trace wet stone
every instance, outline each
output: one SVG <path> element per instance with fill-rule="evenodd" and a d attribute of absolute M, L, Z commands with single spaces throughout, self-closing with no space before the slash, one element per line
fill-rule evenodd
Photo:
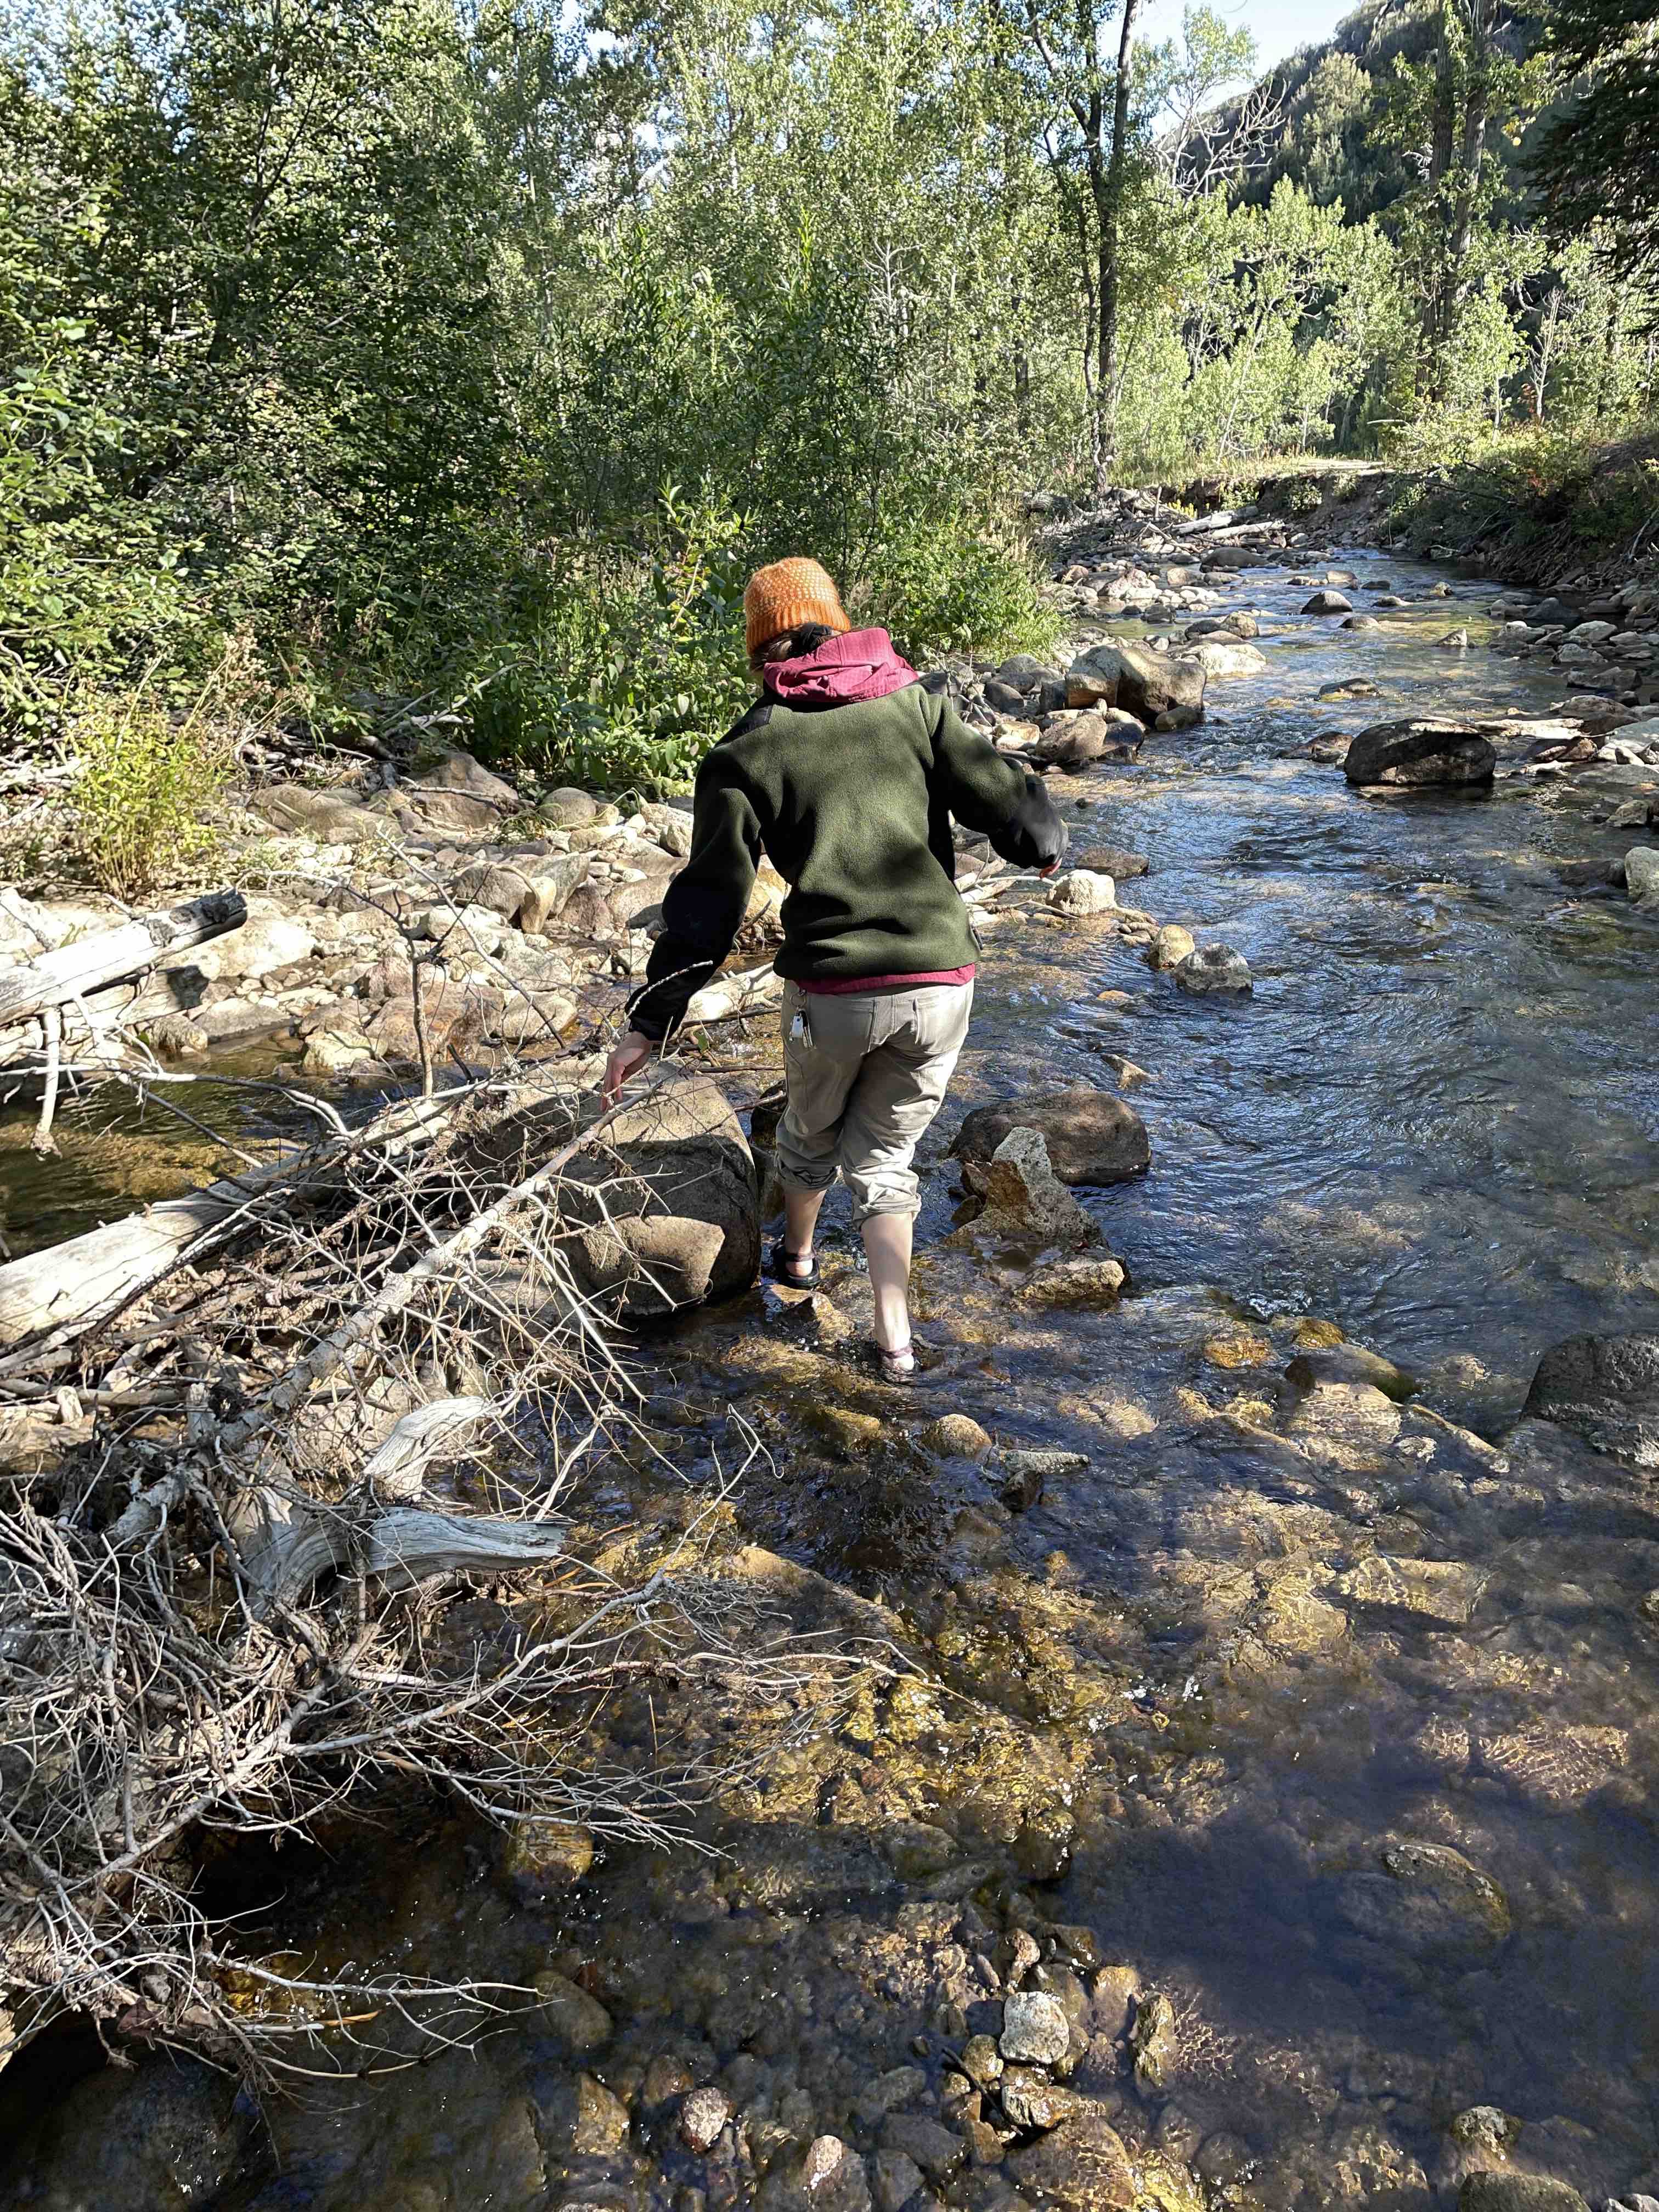
<path fill-rule="evenodd" d="M 1464 1626 L 1473 1615 L 1485 1586 L 1485 1576 L 1464 1563 L 1376 1555 L 1337 1579 L 1338 1594 L 1357 1605 L 1409 1614 L 1425 1624 L 1448 1629 Z"/>
<path fill-rule="evenodd" d="M 590 1831 L 575 1823 L 524 1823 L 513 1829 L 503 1839 L 501 1860 L 501 1876 L 514 1896 L 529 1902 L 580 1881 L 590 1871 L 594 1857 L 594 1841 Z"/>
<path fill-rule="evenodd" d="M 884 2147 L 875 2153 L 872 2164 L 874 2203 L 878 2212 L 901 2212 L 925 2186 L 924 2175 L 915 2162 L 902 2151 Z"/>
<path fill-rule="evenodd" d="M 535 1975 L 534 1984 L 539 1999 L 538 2022 L 542 2032 L 557 2038 L 571 2055 L 580 2057 L 608 2043 L 613 2033 L 611 2017 L 604 2006 L 565 1976 L 545 1970 Z"/>
<path fill-rule="evenodd" d="M 854 2110 L 860 2120 L 874 2128 L 887 2116 L 915 2100 L 926 2090 L 927 2076 L 920 2067 L 902 2067 L 892 2069 L 869 2083 L 856 2100 Z"/>
<path fill-rule="evenodd" d="M 1044 1991 L 1012 1991 L 1006 2000 L 999 2047 L 1005 2060 L 1053 2066 L 1065 2059 L 1070 2045 L 1070 2024 L 1060 2001 Z"/>
<path fill-rule="evenodd" d="M 1351 1875 L 1338 1886 L 1338 1908 L 1344 1918 L 1362 1935 L 1413 1956 L 1487 1949 L 1506 1939 L 1511 1929 L 1508 1904 L 1498 1885 L 1452 1847 L 1412 1841 L 1386 1845 L 1379 1854 L 1383 1872 Z"/>
<path fill-rule="evenodd" d="M 1400 1431 L 1401 1411 L 1390 1398 L 1369 1383 L 1321 1382 L 1314 1383 L 1291 1413 L 1285 1431 L 1311 1454 L 1349 1468 L 1367 1466 L 1391 1446 Z"/>
<path fill-rule="evenodd" d="M 712 2148 L 731 2116 L 731 2106 L 722 2090 L 710 2086 L 694 2090 L 685 2100 L 679 2115 L 680 2134 L 689 2148 L 701 2155 Z"/>
<path fill-rule="evenodd" d="M 757 2198 L 760 2212 L 870 2212 L 872 2200 L 868 2178 L 863 2160 L 837 2136 L 824 2135 L 814 2138 L 799 2160 L 789 2161 L 769 2173 Z"/>
<path fill-rule="evenodd" d="M 1175 969 L 1196 950 L 1195 942 L 1190 932 L 1180 924 L 1165 924 L 1160 927 L 1147 953 L 1148 963 L 1156 970 L 1167 971 Z"/>
<path fill-rule="evenodd" d="M 1122 2140 L 1104 2117 L 1085 2109 L 1027 2147 L 1010 2154 L 1006 2165 L 1010 2177 L 1028 2197 L 1060 2208 L 1058 2212 L 1124 2212 L 1138 2201 L 1136 2176 Z"/>
<path fill-rule="evenodd" d="M 963 1414 L 945 1414 L 929 1425 L 921 1433 L 921 1441 L 926 1449 L 943 1457 L 965 1457 L 977 1462 L 983 1459 L 993 1448 L 993 1439 L 979 1423 Z"/>
<path fill-rule="evenodd" d="M 1073 2115 L 1082 2101 L 1076 2094 L 1055 2083 L 1045 2072 L 1011 2065 L 1002 2075 L 999 2092 L 1002 2106 L 1010 2122 L 1018 2129 L 1034 2130 L 1052 2129 Z"/>
<path fill-rule="evenodd" d="M 1547 2177 L 1510 2172 L 1483 2172 L 1468 2175 L 1458 2190 L 1457 2212 L 1590 2212 L 1585 2198 L 1568 2184 Z"/>
<path fill-rule="evenodd" d="M 1004 2063 L 994 2039 L 985 2034 L 977 2034 L 969 2038 L 962 2055 L 962 2063 L 967 2077 L 983 2091 L 992 2089 L 1000 2079 L 1004 2069 Z"/>
<path fill-rule="evenodd" d="M 1254 988 L 1252 974 L 1243 957 L 1225 945 L 1212 945 L 1196 949 L 1176 964 L 1174 973 L 1176 987 L 1194 996 L 1219 994 L 1250 994 Z"/>
<path fill-rule="evenodd" d="M 1175 2008 L 1167 1996 L 1158 1992 L 1138 2001 L 1129 2039 L 1136 2085 L 1145 2094 L 1164 2088 L 1176 2055 L 1177 2041 Z"/>
<path fill-rule="evenodd" d="M 883 2148 L 901 2152 L 933 2180 L 942 2180 L 957 2170 L 967 2157 L 967 2147 L 963 2138 L 939 2123 L 920 2116 L 894 2114 L 886 2120 L 882 2131 Z"/>
<path fill-rule="evenodd" d="M 1299 1352 L 1285 1369 L 1286 1378 L 1297 1390 L 1306 1392 L 1324 1382 L 1366 1383 L 1399 1401 L 1413 1395 L 1416 1387 L 1413 1378 L 1386 1358 L 1362 1346 L 1344 1341 L 1328 1346 L 1316 1346 Z"/>

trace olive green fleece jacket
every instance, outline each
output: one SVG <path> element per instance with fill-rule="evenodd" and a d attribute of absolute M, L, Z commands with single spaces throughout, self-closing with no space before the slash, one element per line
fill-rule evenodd
<path fill-rule="evenodd" d="M 1018 866 L 1047 867 L 1065 853 L 1066 827 L 1040 783 L 964 724 L 939 677 L 918 680 L 876 700 L 806 707 L 765 697 L 705 757 L 696 776 L 692 852 L 663 899 L 664 927 L 629 1013 L 637 1032 L 660 1040 L 683 1019 L 688 1000 L 727 957 L 742 923 L 763 852 L 791 887 L 781 911 L 785 941 L 774 965 L 782 976 L 803 981 L 945 972 L 973 964 L 978 948 L 956 886 L 951 817 L 988 837 L 996 851 Z"/>

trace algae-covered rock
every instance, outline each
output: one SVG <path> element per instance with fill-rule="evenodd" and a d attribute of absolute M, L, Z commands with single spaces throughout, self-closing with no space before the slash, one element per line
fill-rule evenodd
<path fill-rule="evenodd" d="M 1387 1844 L 1379 1853 L 1382 1872 L 1350 1875 L 1339 1886 L 1338 1907 L 1343 1917 L 1359 1933 L 1411 1956 L 1490 1949 L 1508 1938 L 1511 1924 L 1509 1905 L 1498 1884 L 1452 1847 L 1411 1840 Z"/>
<path fill-rule="evenodd" d="M 1176 2059 L 1178 2044 L 1175 2008 L 1169 1996 L 1155 1992 L 1138 2002 L 1129 2039 L 1136 2084 L 1146 2094 L 1164 2088 Z"/>
<path fill-rule="evenodd" d="M 1034 2201 L 1057 2208 L 1057 2212 L 1125 2212 L 1138 2201 L 1136 2172 L 1123 2142 L 1103 2113 L 1086 2107 L 1031 2144 L 1009 2154 L 1005 2167 L 1016 2186 Z"/>

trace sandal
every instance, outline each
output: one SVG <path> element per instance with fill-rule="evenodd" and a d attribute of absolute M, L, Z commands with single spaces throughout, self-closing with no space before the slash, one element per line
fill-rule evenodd
<path fill-rule="evenodd" d="M 764 1272 L 769 1279 L 787 1287 L 806 1291 L 815 1291 L 819 1287 L 820 1279 L 816 1256 L 789 1253 L 780 1237 L 769 1248 Z M 804 1274 L 794 1272 L 792 1264 L 804 1258 L 811 1258 L 809 1271 Z"/>
<path fill-rule="evenodd" d="M 924 1380 L 925 1370 L 921 1346 L 913 1340 L 890 1352 L 872 1341 L 861 1346 L 866 1364 L 873 1370 L 879 1380 L 895 1387 L 909 1388 Z"/>

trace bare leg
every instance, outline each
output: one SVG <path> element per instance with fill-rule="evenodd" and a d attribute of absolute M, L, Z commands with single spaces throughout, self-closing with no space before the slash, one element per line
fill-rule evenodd
<path fill-rule="evenodd" d="M 785 1194 L 784 1266 L 787 1273 L 805 1277 L 811 1273 L 814 1231 L 825 1193 L 787 1188 Z"/>
<path fill-rule="evenodd" d="M 912 1253 L 913 1217 L 908 1213 L 880 1213 L 869 1216 L 862 1226 L 874 1304 L 874 1330 L 876 1343 L 885 1352 L 896 1352 L 910 1344 L 908 1289 Z M 913 1363 L 900 1361 L 901 1367 Z"/>

